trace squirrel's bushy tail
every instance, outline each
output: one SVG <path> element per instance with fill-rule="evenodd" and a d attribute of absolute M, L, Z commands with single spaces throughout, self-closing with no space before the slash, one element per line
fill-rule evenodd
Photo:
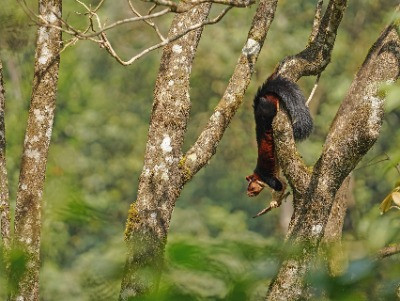
<path fill-rule="evenodd" d="M 309 136 L 313 128 L 313 122 L 308 108 L 305 104 L 306 100 L 297 84 L 282 77 L 279 76 L 269 79 L 264 83 L 258 91 L 255 100 L 267 94 L 272 93 L 276 95 L 281 101 L 288 112 L 291 119 L 293 130 L 295 140 L 303 140 Z"/>

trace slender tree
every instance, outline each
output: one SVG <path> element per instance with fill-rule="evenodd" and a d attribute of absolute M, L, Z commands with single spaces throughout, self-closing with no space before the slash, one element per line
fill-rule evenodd
<path fill-rule="evenodd" d="M 12 261 L 10 267 L 10 274 L 12 285 L 10 300 L 39 300 L 40 239 L 41 231 L 41 210 L 47 159 L 53 125 L 60 57 L 59 55 L 62 44 L 61 31 L 53 27 L 39 26 L 37 35 L 34 74 L 30 107 L 29 111 L 24 143 L 16 205 L 14 225 L 14 234 L 11 247 L 10 226 L 10 218 L 6 169 L 5 164 L 4 95 L 2 85 L 0 99 L 0 168 L 1 202 L 2 208 L 1 221 L 2 239 L 7 251 L 13 252 L 17 250 L 21 251 L 25 259 L 24 270 L 20 278 L 14 279 L 18 273 L 13 269 Z M 38 4 L 39 10 L 39 16 L 51 24 L 59 26 L 62 9 L 62 0 L 39 0 Z"/>

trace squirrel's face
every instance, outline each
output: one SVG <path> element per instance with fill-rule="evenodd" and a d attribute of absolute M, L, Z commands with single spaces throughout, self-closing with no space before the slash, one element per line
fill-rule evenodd
<path fill-rule="evenodd" d="M 249 197 L 253 197 L 258 195 L 264 188 L 267 185 L 255 174 L 253 174 L 246 177 L 247 182 L 248 180 L 247 194 Z"/>

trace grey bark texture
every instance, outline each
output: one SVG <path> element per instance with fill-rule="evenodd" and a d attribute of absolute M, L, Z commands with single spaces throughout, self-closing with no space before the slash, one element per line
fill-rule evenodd
<path fill-rule="evenodd" d="M 11 300 L 20 301 L 35 301 L 39 299 L 40 238 L 41 228 L 41 209 L 47 159 L 53 124 L 60 58 L 59 54 L 62 44 L 61 33 L 58 29 L 51 27 L 39 26 L 37 35 L 33 87 L 23 150 L 16 204 L 13 247 L 24 252 L 27 260 L 25 271 L 18 283 L 16 290 L 12 292 Z M 39 14 L 51 24 L 59 27 L 62 9 L 62 0 L 39 0 Z"/>
<path fill-rule="evenodd" d="M 140 177 L 137 200 L 131 205 L 125 231 L 125 237 L 128 247 L 128 251 L 120 294 L 120 300 L 126 300 L 141 295 L 157 288 L 163 264 L 163 253 L 171 216 L 175 201 L 179 195 L 182 184 L 181 172 L 179 168 L 179 163 L 186 125 L 190 109 L 189 82 L 192 64 L 202 32 L 202 28 L 186 35 L 164 48 L 154 93 L 154 99 L 143 170 Z M 184 13 L 175 15 L 168 36 L 174 35 L 192 25 L 203 21 L 208 17 L 211 4 L 202 4 Z"/>
<path fill-rule="evenodd" d="M 345 179 L 377 139 L 382 122 L 384 97 L 378 90 L 381 83 L 394 81 L 399 77 L 400 59 L 400 41 L 396 26 L 392 25 L 386 28 L 372 48 L 356 76 L 330 128 L 321 156 L 312 170 L 307 168 L 296 153 L 287 115 L 282 110 L 278 113 L 273 124 L 277 134 L 274 138 L 277 145 L 278 156 L 284 172 L 294 191 L 294 202 L 295 208 L 289 228 L 287 243 L 292 247 L 298 247 L 301 251 L 294 256 L 290 256 L 284 260 L 278 274 L 270 285 L 267 300 L 296 300 L 308 298 L 307 289 L 303 279 L 317 251 L 325 232 L 332 206 L 339 188 Z M 300 170 L 308 177 L 300 178 L 294 174 L 294 170 Z M 301 71 L 301 67 L 294 67 L 290 70 L 300 70 L 294 73 L 303 75 L 310 73 Z M 294 159 L 295 167 L 291 166 L 288 157 Z M 290 74 L 294 79 L 296 74 Z"/>
<path fill-rule="evenodd" d="M 5 92 L 3 80 L 3 67 L 0 59 L 0 230 L 1 238 L 5 253 L 9 253 L 11 242 L 11 233 L 10 203 L 9 196 L 8 179 L 6 165 L 6 148 L 5 125 L 5 120 L 4 116 L 5 110 Z"/>
<path fill-rule="evenodd" d="M 137 200 L 130 207 L 125 233 L 128 251 L 120 294 L 120 300 L 126 300 L 141 296 L 157 288 L 163 264 L 163 254 L 172 213 L 177 199 L 185 183 L 203 166 L 207 163 L 215 152 L 216 147 L 231 119 L 241 103 L 253 72 L 253 68 L 275 12 L 277 0 L 262 0 L 259 4 L 248 37 L 237 65 L 224 95 L 206 127 L 195 144 L 186 155 L 182 155 L 182 146 L 190 111 L 189 80 L 193 60 L 201 34 L 201 29 L 190 33 L 165 47 L 155 88 L 153 107 L 143 169 L 140 178 Z M 211 4 L 201 4 L 182 14 L 176 15 L 170 29 L 169 36 L 175 35 L 186 28 L 207 19 Z"/>

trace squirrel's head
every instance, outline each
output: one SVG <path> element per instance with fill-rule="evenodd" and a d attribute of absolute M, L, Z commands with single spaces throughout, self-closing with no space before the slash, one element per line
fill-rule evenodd
<path fill-rule="evenodd" d="M 266 185 L 256 173 L 253 174 L 246 177 L 247 182 L 248 180 L 247 194 L 249 197 L 253 197 L 258 195 L 266 186 Z"/>

